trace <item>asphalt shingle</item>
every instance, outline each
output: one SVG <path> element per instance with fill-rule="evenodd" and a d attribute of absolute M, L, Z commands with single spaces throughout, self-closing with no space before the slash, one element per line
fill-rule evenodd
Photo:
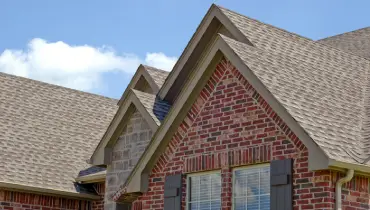
<path fill-rule="evenodd" d="M 325 38 L 317 41 L 317 42 L 330 46 L 346 51 L 353 53 L 366 58 L 370 59 L 370 27 L 366 27 L 361 29 L 330 37 Z"/>
<path fill-rule="evenodd" d="M 325 152 L 329 157 L 334 159 L 352 163 L 363 162 L 368 156 L 368 154 L 362 130 L 364 127 L 363 121 L 366 116 L 364 108 L 364 100 L 367 99 L 367 76 L 370 69 L 370 62 L 364 59 L 356 59 L 358 63 L 349 63 L 341 65 L 334 60 L 329 59 L 327 60 L 316 57 L 308 54 L 305 60 L 292 54 L 276 53 L 248 45 L 223 36 L 223 38 L 236 53 L 263 83 L 293 117 L 308 133 L 311 137 Z"/>
<path fill-rule="evenodd" d="M 150 75 L 153 79 L 156 84 L 157 84 L 159 88 L 161 88 L 165 81 L 169 73 L 169 72 L 153 67 L 145 65 L 143 65 L 146 70 Z"/>
<path fill-rule="evenodd" d="M 158 125 L 160 125 L 162 120 L 165 118 L 168 112 L 171 107 L 167 102 L 160 99 L 160 98 L 153 94 L 142 92 L 137 90 L 133 90 L 133 91 L 137 97 Z"/>
<path fill-rule="evenodd" d="M 44 83 L 29 79 L 9 75 L 4 73 L 0 73 L 0 178 L 0 182 L 13 183 L 28 186 L 72 192 L 76 192 L 74 180 L 82 169 L 89 167 L 86 162 L 97 145 L 117 110 L 117 100 Z"/>

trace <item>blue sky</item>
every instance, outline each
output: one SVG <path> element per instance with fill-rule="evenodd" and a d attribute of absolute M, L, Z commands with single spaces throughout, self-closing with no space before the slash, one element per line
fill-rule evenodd
<path fill-rule="evenodd" d="M 133 1 L 125 0 L 62 0 L 57 1 L 39 0 L 28 1 L 20 0 L 5 0 L 0 2 L 0 71 L 18 75 L 116 98 L 120 97 L 140 62 L 163 68 L 170 69 L 184 48 L 211 4 L 215 3 L 248 16 L 313 39 L 317 39 L 365 27 L 370 26 L 370 1 L 366 0 L 349 1 L 345 0 L 268 0 L 251 1 L 243 0 L 220 0 L 216 1 L 206 0 L 163 0 L 149 1 L 137 0 Z"/>

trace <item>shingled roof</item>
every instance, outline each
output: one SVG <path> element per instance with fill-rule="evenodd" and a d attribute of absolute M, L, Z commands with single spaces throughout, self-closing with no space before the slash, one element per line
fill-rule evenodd
<path fill-rule="evenodd" d="M 310 136 L 325 152 L 330 158 L 351 163 L 362 163 L 370 156 L 370 145 L 368 141 L 370 129 L 367 125 L 370 113 L 367 107 L 370 95 L 368 94 L 370 61 L 357 55 L 337 49 L 244 16 L 221 7 L 221 10 L 250 41 L 253 46 L 229 39 L 225 39 L 240 57 L 249 65 L 257 66 L 253 71 L 274 96 L 278 99 L 301 126 L 308 132 Z M 251 59 L 255 56 L 255 61 Z"/>
<path fill-rule="evenodd" d="M 144 67 L 153 79 L 158 86 L 159 87 L 161 88 L 165 81 L 169 73 L 169 72 L 153 67 L 145 65 L 143 65 Z"/>
<path fill-rule="evenodd" d="M 134 184 L 145 178 L 136 178 L 151 170 L 155 165 L 158 153 L 165 152 L 170 138 L 165 137 L 173 124 L 181 122 L 184 118 L 179 119 L 183 110 L 187 110 L 191 104 L 187 102 L 193 99 L 199 92 L 198 84 L 203 84 L 208 69 L 223 56 L 235 65 L 280 117 L 304 143 L 309 151 L 309 167 L 313 170 L 320 170 L 332 167 L 344 167 L 369 172 L 370 143 L 370 124 L 369 87 L 370 61 L 362 56 L 336 48 L 258 21 L 216 5 L 212 5 L 169 76 L 159 92 L 162 98 L 168 97 L 173 103 L 171 114 L 167 116 L 159 129 L 125 183 L 114 196 L 114 200 L 126 199 L 124 194 L 136 193 L 142 190 Z M 215 39 L 201 39 L 206 35 Z M 201 65 L 194 57 L 202 59 Z M 192 71 L 185 66 L 193 66 Z M 197 46 L 211 46 L 202 48 Z"/>
<path fill-rule="evenodd" d="M 153 94 L 142 92 L 137 90 L 133 90 L 133 91 L 140 101 L 157 124 L 158 125 L 160 125 L 162 120 L 164 119 L 168 112 L 171 106 L 165 101 L 162 100 L 155 95 Z"/>
<path fill-rule="evenodd" d="M 23 186 L 75 193 L 74 180 L 82 169 L 89 167 L 86 161 L 90 156 L 112 119 L 117 109 L 117 100 L 66 88 L 16 76 L 0 73 L 0 175 L 0 183 L 8 183 Z"/>
<path fill-rule="evenodd" d="M 349 32 L 333 36 L 319 40 L 317 42 L 330 46 L 359 55 L 366 58 L 370 59 L 370 27 L 365 27 L 367 28 L 364 28 Z"/>

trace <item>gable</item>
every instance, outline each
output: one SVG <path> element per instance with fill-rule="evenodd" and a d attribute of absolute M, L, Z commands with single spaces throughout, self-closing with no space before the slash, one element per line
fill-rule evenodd
<path fill-rule="evenodd" d="M 133 88 L 133 89 L 138 90 L 142 92 L 151 93 L 155 92 L 143 75 L 141 75 L 137 82 Z"/>
<path fill-rule="evenodd" d="M 155 183 L 150 180 L 164 180 L 164 175 L 197 172 L 211 170 L 219 170 L 227 167 L 270 162 L 273 159 L 285 157 L 298 158 L 307 156 L 307 148 L 276 114 L 266 102 L 230 62 L 223 58 L 217 65 L 201 91 L 197 95 L 186 115 L 178 126 L 174 125 L 176 130 L 170 141 L 161 149 L 157 149 L 158 158 L 154 162 L 151 168 L 144 172 L 150 174 L 148 188 L 148 193 L 142 196 L 147 199 L 151 192 L 155 191 L 161 182 Z M 113 197 L 121 202 L 124 197 L 119 193 Z"/>
<path fill-rule="evenodd" d="M 145 118 L 141 115 L 139 111 L 135 110 L 127 121 L 121 133 L 115 141 L 111 141 L 108 146 L 112 148 L 112 158 L 107 168 L 106 175 L 106 189 L 105 198 L 106 196 L 105 209 L 108 206 L 114 204 L 109 201 L 113 194 L 118 190 L 120 186 L 124 184 L 131 171 L 134 167 L 145 149 L 152 136 L 153 132 L 150 127 Z"/>
<path fill-rule="evenodd" d="M 122 104 L 119 108 L 111 123 L 107 129 L 99 144 L 96 148 L 89 161 L 93 165 L 107 165 L 111 163 L 112 153 L 112 149 L 116 141 L 123 130 L 127 124 L 133 113 L 139 112 L 146 121 L 150 128 L 154 132 L 159 127 L 158 122 L 160 122 L 153 113 L 153 109 L 144 106 L 144 105 L 140 100 L 137 95 L 141 91 L 129 90 L 125 99 Z M 147 104 L 156 104 L 155 101 L 150 100 Z M 156 105 L 161 107 L 161 105 Z M 151 106 L 154 107 L 154 105 Z"/>
<path fill-rule="evenodd" d="M 297 158 L 297 154 L 307 152 L 307 148 L 273 110 L 260 95 L 234 66 L 227 59 L 223 58 L 217 65 L 214 71 L 202 89 L 181 123 L 176 129 L 175 133 L 159 157 L 151 170 L 150 174 L 171 174 L 175 171 L 180 171 L 183 173 L 195 172 L 220 169 L 226 166 L 244 165 L 268 162 L 272 160 L 272 156 L 282 156 L 292 154 L 291 158 Z M 211 157 L 215 164 L 206 164 L 204 159 Z M 252 155 L 247 159 L 240 158 L 247 154 Z M 201 164 L 195 163 L 201 159 L 205 162 Z M 285 150 L 281 153 L 276 151 L 278 150 Z M 285 143 L 276 143 L 277 140 L 283 142 Z"/>
<path fill-rule="evenodd" d="M 136 71 L 130 82 L 125 90 L 122 95 L 118 103 L 118 105 L 122 105 L 123 102 L 127 96 L 128 92 L 132 89 L 139 90 L 139 91 L 148 93 L 156 95 L 162 86 L 162 85 L 168 74 L 169 73 L 163 70 L 141 64 Z"/>
<path fill-rule="evenodd" d="M 226 16 L 222 14 L 218 6 L 213 4 L 205 16 L 183 52 L 173 68 L 162 88 L 159 92 L 159 96 L 171 104 L 173 104 L 177 97 L 186 80 L 193 70 L 197 68 L 204 58 L 205 54 L 204 53 L 211 47 L 216 38 L 218 33 L 226 35 L 244 43 L 250 43 L 246 37 L 240 32 Z"/>

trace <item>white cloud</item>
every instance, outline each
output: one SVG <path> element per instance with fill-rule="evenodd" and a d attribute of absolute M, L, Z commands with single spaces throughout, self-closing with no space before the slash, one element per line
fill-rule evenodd
<path fill-rule="evenodd" d="M 176 57 L 167 57 L 165 54 L 161 53 L 147 53 L 146 56 L 145 61 L 149 66 L 153 66 L 164 70 L 170 71 L 174 65 L 176 63 L 177 59 Z"/>
<path fill-rule="evenodd" d="M 60 41 L 58 42 L 48 42 L 42 39 L 36 38 L 30 41 L 26 50 L 14 50 L 8 49 L 0 54 L 0 71 L 7 73 L 30 78 L 54 84 L 81 90 L 90 90 L 94 88 L 99 88 L 102 82 L 101 79 L 102 74 L 117 71 L 123 72 L 132 75 L 136 70 L 140 63 L 142 63 L 167 70 L 171 70 L 177 59 L 176 57 L 169 57 L 162 53 L 147 53 L 144 60 L 133 54 L 128 54 L 118 55 L 112 48 L 106 47 L 96 48 L 88 45 L 72 46 Z"/>

